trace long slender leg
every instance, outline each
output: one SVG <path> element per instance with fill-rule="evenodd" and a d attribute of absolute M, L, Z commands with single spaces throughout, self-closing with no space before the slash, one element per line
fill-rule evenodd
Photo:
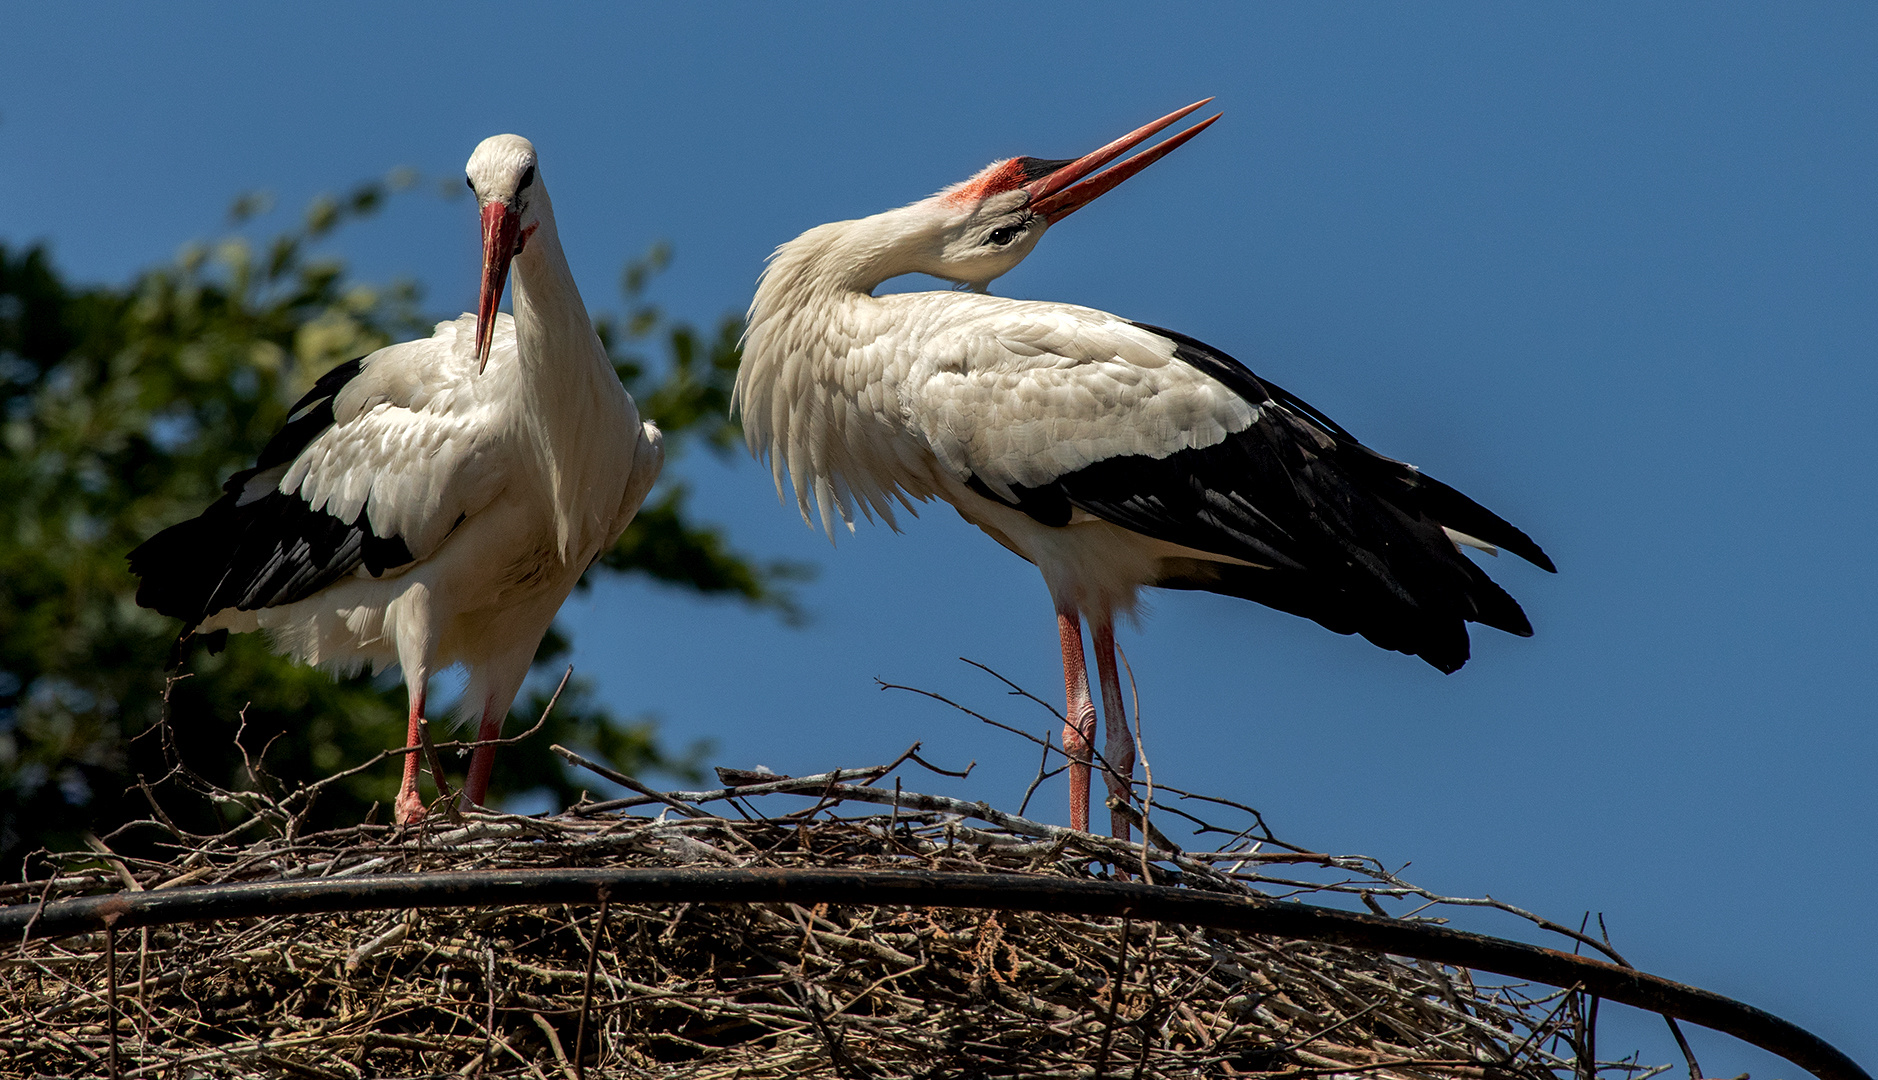
<path fill-rule="evenodd" d="M 418 791 L 418 775 L 421 764 L 422 735 L 420 726 L 425 714 L 428 680 L 433 668 L 436 641 L 430 632 L 432 623 L 428 587 L 421 582 L 409 586 L 386 607 L 383 624 L 395 637 L 399 665 L 407 688 L 409 710 L 404 767 L 400 792 L 394 807 L 394 820 L 401 824 L 418 821 L 425 816 L 425 804 Z"/>
<path fill-rule="evenodd" d="M 1104 778 L 1111 794 L 1124 803 L 1130 801 L 1135 760 L 1135 744 L 1129 729 L 1118 674 L 1112 619 L 1105 614 L 1092 620 L 1092 637 L 1102 696 L 1106 734 Z M 1128 820 L 1120 814 L 1111 812 L 1112 834 L 1126 841 L 1131 833 Z"/>
<path fill-rule="evenodd" d="M 465 808 L 483 805 L 488 788 L 496 749 L 494 745 L 481 745 L 473 751 L 459 805 Z M 492 695 L 485 702 L 477 737 L 479 743 L 499 738 L 506 716 L 506 707 L 497 713 Z"/>
<path fill-rule="evenodd" d="M 1084 831 L 1089 829 L 1090 753 L 1095 729 L 1095 709 L 1089 690 L 1079 615 L 1074 608 L 1058 608 L 1058 623 L 1066 686 L 1066 721 L 1063 733 L 1064 748 L 1069 759 L 1071 822 L 1073 828 Z"/>
<path fill-rule="evenodd" d="M 401 788 L 394 807 L 394 820 L 401 825 L 423 819 L 426 806 L 418 792 L 418 778 L 421 754 L 415 750 L 421 743 L 420 723 L 424 715 L 427 680 L 418 680 L 408 690 L 410 702 L 406 746 L 412 750 L 405 755 Z"/>

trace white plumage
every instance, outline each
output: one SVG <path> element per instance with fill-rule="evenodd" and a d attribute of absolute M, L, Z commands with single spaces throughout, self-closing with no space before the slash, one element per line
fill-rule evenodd
<path fill-rule="evenodd" d="M 819 308 L 772 286 L 784 276 L 772 265 L 753 306 L 738 389 L 746 435 L 753 448 L 776 447 L 776 470 L 790 473 L 805 518 L 813 503 L 831 532 L 836 518 L 852 528 L 856 498 L 862 509 L 889 516 L 888 497 L 930 499 L 949 486 L 932 478 L 932 469 L 960 485 L 975 477 L 1002 498 L 1013 498 L 1012 484 L 1034 487 L 1108 457 L 1133 454 L 1160 459 L 1180 450 L 1210 446 L 1252 425 L 1259 409 L 1175 358 L 1173 341 L 1107 313 L 1080 306 L 943 292 L 876 296 L 852 291 Z"/>
<path fill-rule="evenodd" d="M 481 718 L 479 740 L 495 739 L 549 624 L 582 573 L 627 527 L 663 464 L 661 438 L 624 391 L 591 325 L 566 263 L 532 145 L 518 136 L 496 136 L 479 145 L 467 168 L 484 217 L 485 267 L 479 313 L 440 323 L 430 338 L 393 345 L 327 373 L 300 403 L 254 467 L 230 480 L 226 497 L 198 518 L 166 530 L 132 554 L 133 570 L 144 578 L 139 601 L 185 620 L 189 633 L 267 630 L 276 646 L 303 661 L 341 671 L 399 663 L 410 693 L 413 747 L 430 675 L 457 662 L 468 666 L 463 712 Z M 494 751 L 484 745 L 472 757 L 465 799 L 482 801 Z M 401 821 L 422 814 L 416 790 L 417 755 L 409 754 L 397 812 Z M 515 273 L 514 318 L 495 313 L 511 258 Z"/>
<path fill-rule="evenodd" d="M 1094 712 L 1084 666 L 1081 619 L 1091 623 L 1108 727 L 1105 775 L 1115 796 L 1129 799 L 1134 753 L 1124 715 L 1113 640 L 1114 618 L 1133 612 L 1141 586 L 1210 590 L 1253 599 L 1454 670 L 1466 661 L 1468 620 L 1530 634 L 1518 605 L 1457 550 L 1455 541 L 1509 549 L 1549 569 L 1551 563 L 1523 533 L 1443 484 L 1367 449 L 1315 409 L 1201 342 L 1086 307 L 983 296 L 987 284 L 1025 258 L 1048 227 L 1204 129 L 1206 121 L 1103 173 L 1107 164 L 1205 102 L 1178 111 L 1078 160 L 1003 160 L 928 199 L 871 217 L 819 226 L 777 249 L 752 301 L 735 399 L 752 452 L 769 455 L 780 491 L 788 480 L 804 518 L 853 527 L 855 511 L 894 524 L 894 508 L 937 497 L 1042 572 L 1056 608 L 1065 669 L 1073 824 L 1086 829 Z M 882 281 L 913 271 L 949 279 L 976 291 L 872 295 Z"/>
<path fill-rule="evenodd" d="M 517 608 L 545 600 L 548 621 L 582 572 L 624 530 L 658 474 L 661 457 L 657 428 L 639 423 L 637 412 L 609 371 L 586 386 L 570 387 L 563 404 L 537 401 L 563 431 L 561 457 L 540 454 L 535 431 L 547 417 L 517 415 L 530 393 L 517 355 L 513 318 L 498 314 L 489 369 L 478 376 L 473 314 L 439 324 L 431 338 L 389 346 L 362 359 L 359 371 L 330 398 L 334 422 L 291 461 L 248 479 L 238 506 L 253 502 L 257 490 L 298 498 L 307 509 L 348 523 L 364 518 L 372 535 L 402 539 L 413 560 L 375 577 L 363 563 L 307 599 L 251 610 L 226 607 L 204 619 L 196 631 L 267 629 L 297 659 L 343 672 L 399 662 L 399 637 L 432 639 L 432 659 L 411 665 L 430 672 L 524 647 L 531 656 L 548 624 L 540 618 L 517 618 Z M 550 498 L 556 475 L 570 465 L 615 483 L 572 488 L 560 505 Z M 642 429 L 634 441 L 605 437 L 633 426 Z M 614 499 L 603 489 L 627 481 Z"/>

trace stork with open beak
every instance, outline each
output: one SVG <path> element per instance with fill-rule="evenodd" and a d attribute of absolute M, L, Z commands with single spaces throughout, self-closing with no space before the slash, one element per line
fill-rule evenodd
<path fill-rule="evenodd" d="M 462 795 L 467 806 L 485 799 L 501 727 L 553 617 L 586 568 L 625 530 L 661 470 L 663 455 L 659 429 L 641 419 L 596 335 L 569 269 L 533 145 L 517 135 L 498 135 L 481 142 L 466 166 L 482 222 L 483 253 L 478 313 L 438 324 L 432 337 L 390 346 L 327 371 L 294 406 L 287 423 L 202 515 L 161 531 L 130 554 L 140 604 L 184 621 L 181 643 L 194 635 L 267 630 L 276 646 L 300 660 L 342 672 L 399 663 L 410 699 L 406 748 L 418 747 L 429 676 L 458 662 L 469 669 L 461 712 L 480 721 Z M 422 817 L 418 753 L 407 753 L 395 814 L 401 823 Z M 512 265 L 514 317 L 497 312 Z"/>
<path fill-rule="evenodd" d="M 1055 606 L 1065 679 L 1072 824 L 1086 830 L 1095 711 L 1086 676 L 1082 621 L 1090 622 L 1106 721 L 1105 778 L 1114 797 L 1131 798 L 1134 755 L 1117 670 L 1113 620 L 1133 613 L 1141 586 L 1203 590 L 1255 600 L 1453 672 L 1469 658 L 1468 621 L 1527 636 L 1533 631 L 1520 606 L 1459 550 L 1505 548 L 1549 571 L 1553 564 L 1526 534 L 1446 485 L 1371 450 L 1314 408 L 1216 349 L 1183 335 L 1086 307 L 984 296 L 988 284 L 1023 261 L 1050 227 L 1196 135 L 1219 117 L 1209 118 L 1111 168 L 1111 163 L 1207 103 L 1182 108 L 1078 159 L 1005 159 L 926 199 L 873 216 L 818 226 L 775 250 L 751 306 L 734 401 L 752 452 L 770 457 L 780 493 L 787 477 L 805 521 L 816 510 L 832 539 L 836 519 L 853 529 L 855 510 L 895 526 L 895 509 L 936 497 L 1041 571 Z M 916 271 L 973 289 L 874 296 L 881 282 Z M 1126 819 L 1117 812 L 1113 831 L 1126 837 Z"/>

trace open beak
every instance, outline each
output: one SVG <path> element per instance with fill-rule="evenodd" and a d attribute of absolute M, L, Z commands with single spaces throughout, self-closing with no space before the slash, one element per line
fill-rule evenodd
<path fill-rule="evenodd" d="M 476 352 L 479 374 L 486 368 L 491 348 L 497 310 L 502 296 L 519 237 L 520 214 L 497 199 L 482 207 L 483 263 L 477 317 L 477 335 Z"/>
<path fill-rule="evenodd" d="M 1030 196 L 1029 209 L 1054 224 L 1147 167 L 1202 131 L 1223 114 L 1217 114 L 1104 172 L 1099 172 L 1112 161 L 1213 100 L 1208 98 L 1173 112 L 1049 173 L 1025 187 Z"/>

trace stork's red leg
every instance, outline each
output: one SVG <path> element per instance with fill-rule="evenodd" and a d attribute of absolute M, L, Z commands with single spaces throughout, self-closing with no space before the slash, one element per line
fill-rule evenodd
<path fill-rule="evenodd" d="M 464 808 L 483 805 L 488 789 L 496 747 L 492 745 L 480 745 L 473 751 L 459 805 Z M 486 700 L 477 736 L 478 743 L 487 743 L 500 737 L 506 714 L 496 715 L 493 700 Z"/>
<path fill-rule="evenodd" d="M 424 817 L 425 805 L 418 791 L 418 778 L 421 754 L 417 749 L 423 744 L 420 726 L 424 713 L 426 683 L 420 682 L 409 690 L 410 703 L 406 747 L 411 751 L 405 754 L 401 788 L 394 807 L 394 820 L 400 824 L 416 822 Z"/>
<path fill-rule="evenodd" d="M 1079 615 L 1074 608 L 1059 609 L 1058 620 L 1066 687 L 1066 721 L 1063 733 L 1064 748 L 1069 759 L 1071 822 L 1073 828 L 1084 831 L 1089 829 L 1090 755 L 1095 725 L 1095 712 L 1088 685 Z"/>
<path fill-rule="evenodd" d="M 1122 802 L 1130 801 L 1136 752 L 1134 741 L 1129 729 L 1119 680 L 1112 620 L 1104 615 L 1092 621 L 1092 636 L 1103 702 L 1103 710 L 1106 733 L 1104 778 L 1110 793 Z M 1111 812 L 1112 835 L 1125 840 L 1129 838 L 1130 828 L 1127 819 L 1120 814 Z"/>

